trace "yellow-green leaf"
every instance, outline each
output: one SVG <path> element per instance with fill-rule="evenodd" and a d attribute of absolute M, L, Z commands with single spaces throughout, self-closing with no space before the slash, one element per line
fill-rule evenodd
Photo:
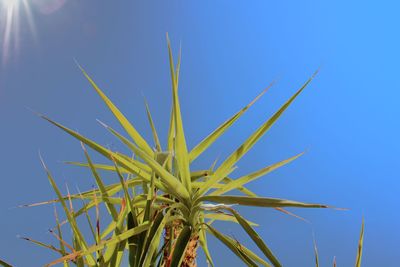
<path fill-rule="evenodd" d="M 206 201 L 217 203 L 226 204 L 235 204 L 247 206 L 266 207 L 290 207 L 311 208 L 328 208 L 328 206 L 326 205 L 300 202 L 288 200 L 275 198 L 252 197 L 242 196 L 204 196 L 198 199 L 199 202 Z"/>
<path fill-rule="evenodd" d="M 95 83 L 82 67 L 78 65 L 84 75 L 98 94 L 102 99 L 117 119 L 118 121 L 125 130 L 138 146 L 149 155 L 153 155 L 153 151 L 151 148 L 144 139 L 137 131 L 134 127 L 128 120 L 120 111 L 102 91 Z"/>
<path fill-rule="evenodd" d="M 271 165 L 267 167 L 261 169 L 257 171 L 247 175 L 243 176 L 228 183 L 220 189 L 216 190 L 216 191 L 211 193 L 211 195 L 221 195 L 232 190 L 241 188 L 244 185 L 254 180 L 275 170 L 285 165 L 301 156 L 304 153 L 301 153 L 297 155 L 290 158 Z"/>
<path fill-rule="evenodd" d="M 190 151 L 189 158 L 190 162 L 194 161 L 199 155 L 200 155 L 211 145 L 227 130 L 246 112 L 249 108 L 271 88 L 274 83 L 272 83 L 258 95 L 248 104 L 222 124 L 204 139 Z"/>
<path fill-rule="evenodd" d="M 317 73 L 316 71 L 299 90 L 283 105 L 280 108 L 276 113 L 257 129 L 251 136 L 247 138 L 247 140 L 222 163 L 217 169 L 208 181 L 206 185 L 201 189 L 197 192 L 196 196 L 200 196 L 205 194 L 210 188 L 214 184 L 219 182 L 231 172 L 233 167 L 253 146 L 271 127 L 278 119 L 290 105 L 295 99 L 304 89 L 311 81 Z"/>
<path fill-rule="evenodd" d="M 153 137 L 156 147 L 157 152 L 161 152 L 162 150 L 158 135 L 155 127 L 153 119 L 151 115 L 149 107 L 147 101 L 145 101 L 146 111 L 149 123 L 150 123 L 151 128 L 153 136 Z"/>
<path fill-rule="evenodd" d="M 46 172 L 48 179 L 56 194 L 63 208 L 71 227 L 74 234 L 77 239 L 77 243 L 84 249 L 87 249 L 87 244 L 78 226 L 74 217 L 69 210 L 66 203 L 64 199 L 50 172 L 41 157 L 41 161 L 44 168 Z M 88 264 L 93 267 L 96 263 L 96 262 L 94 258 L 90 253 L 87 257 Z"/>
<path fill-rule="evenodd" d="M 171 69 L 172 85 L 173 103 L 175 130 L 175 156 L 180 178 L 181 178 L 183 184 L 189 193 L 191 192 L 191 180 L 189 164 L 189 158 L 183 126 L 180 106 L 178 92 L 178 76 L 174 72 L 174 68 L 173 57 L 170 42 L 167 34 L 169 57 Z"/>
<path fill-rule="evenodd" d="M 82 256 L 88 255 L 104 248 L 110 246 L 117 244 L 122 241 L 127 239 L 132 236 L 136 235 L 145 231 L 149 228 L 149 223 L 144 223 L 136 227 L 126 231 L 110 239 L 104 241 L 103 240 L 101 244 L 94 245 L 86 249 L 72 253 L 68 255 L 58 259 L 46 265 L 47 266 L 52 266 L 56 264 L 60 263 L 66 260 L 69 261 Z"/>
<path fill-rule="evenodd" d="M 246 248 L 241 244 L 237 241 L 225 235 L 218 231 L 210 225 L 206 224 L 207 227 L 210 233 L 212 234 L 231 250 L 234 253 L 247 265 L 250 266 L 254 266 L 258 267 L 254 261 L 256 261 L 264 266 L 268 267 L 272 266 L 266 262 Z"/>
<path fill-rule="evenodd" d="M 360 236 L 358 244 L 358 248 L 357 253 L 356 262 L 355 266 L 357 267 L 361 267 L 362 253 L 363 249 L 364 233 L 364 220 L 363 218 L 360 234 Z"/>
<path fill-rule="evenodd" d="M 111 132 L 116 136 L 126 145 L 139 157 L 143 159 L 155 173 L 160 176 L 163 181 L 166 185 L 168 189 L 166 192 L 173 194 L 176 197 L 184 201 L 188 201 L 190 197 L 189 193 L 183 185 L 179 181 L 179 180 L 170 173 L 162 166 L 155 160 L 148 155 L 138 147 L 134 144 L 107 125 L 103 125 Z M 151 181 L 151 177 L 149 180 Z"/>

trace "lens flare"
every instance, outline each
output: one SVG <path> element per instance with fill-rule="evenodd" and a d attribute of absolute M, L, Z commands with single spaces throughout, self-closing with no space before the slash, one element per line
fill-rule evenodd
<path fill-rule="evenodd" d="M 30 30 L 31 34 L 36 38 L 36 32 L 31 9 L 28 0 L 0 0 L 0 33 L 2 37 L 0 41 L 1 49 L 1 59 L 3 66 L 9 61 L 12 56 L 17 56 L 19 52 L 20 40 L 20 32 L 21 16 L 24 15 L 24 22 L 26 22 L 27 26 Z"/>

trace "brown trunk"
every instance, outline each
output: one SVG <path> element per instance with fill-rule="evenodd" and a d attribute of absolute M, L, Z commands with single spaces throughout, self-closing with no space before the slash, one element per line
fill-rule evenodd
<path fill-rule="evenodd" d="M 195 236 L 190 239 L 190 240 L 184 256 L 184 258 L 182 262 L 181 267 L 197 267 L 197 263 L 196 261 L 197 255 L 198 241 L 199 237 L 197 236 Z"/>
<path fill-rule="evenodd" d="M 184 257 L 182 261 L 181 267 L 197 267 L 197 263 L 196 261 L 199 236 L 194 236 L 189 240 L 189 244 L 187 246 Z M 178 237 L 182 229 L 182 222 L 178 220 L 173 222 L 171 226 L 165 229 L 164 244 L 168 244 L 171 240 L 171 234 L 173 234 L 174 238 Z M 172 254 L 174 247 L 170 252 L 169 245 L 167 245 L 164 250 L 164 258 L 163 262 L 164 262 L 163 266 L 170 267 Z"/>
<path fill-rule="evenodd" d="M 165 229 L 164 244 L 166 247 L 164 248 L 163 257 L 164 266 L 169 266 L 169 253 L 170 255 L 169 247 L 169 243 L 171 239 L 171 227 L 166 227 Z"/>
<path fill-rule="evenodd" d="M 171 238 L 174 239 L 178 237 L 181 232 L 182 228 L 182 224 L 180 220 L 175 220 L 170 227 L 166 227 L 165 229 L 164 244 L 169 244 L 165 247 L 164 252 L 164 258 L 163 262 L 165 267 L 170 267 L 172 254 L 174 248 L 172 247 L 170 251 L 170 246 Z"/>

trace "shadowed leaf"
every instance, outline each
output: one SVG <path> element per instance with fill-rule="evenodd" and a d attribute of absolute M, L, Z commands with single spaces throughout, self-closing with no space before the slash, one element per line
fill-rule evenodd
<path fill-rule="evenodd" d="M 178 267 L 180 266 L 188 244 L 191 236 L 192 231 L 190 226 L 184 226 L 176 241 L 174 249 L 172 255 L 171 267 Z"/>

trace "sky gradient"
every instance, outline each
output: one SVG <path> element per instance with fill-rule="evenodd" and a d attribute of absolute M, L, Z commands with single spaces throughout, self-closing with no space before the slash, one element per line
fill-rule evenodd
<path fill-rule="evenodd" d="M 96 118 L 115 126 L 113 118 L 77 68 L 74 58 L 87 70 L 99 85 L 150 141 L 151 131 L 146 118 L 143 96 L 148 100 L 158 130 L 166 141 L 171 90 L 165 34 L 169 33 L 175 54 L 182 47 L 180 94 L 188 146 L 192 147 L 222 122 L 250 101 L 274 79 L 278 82 L 256 105 L 194 165 L 199 168 L 208 168 L 217 156 L 225 157 L 266 119 L 320 67 L 318 76 L 271 130 L 240 162 L 235 177 L 304 151 L 305 155 L 289 165 L 251 184 L 250 188 L 261 195 L 310 202 L 324 203 L 350 210 L 291 210 L 307 219 L 310 224 L 267 209 L 240 209 L 250 220 L 260 222 L 259 232 L 285 266 L 313 266 L 313 233 L 319 249 L 321 266 L 330 266 L 335 255 L 339 266 L 353 266 L 355 259 L 361 220 L 365 217 L 364 267 L 397 266 L 400 259 L 398 248 L 400 241 L 398 204 L 400 199 L 399 162 L 399 140 L 400 88 L 399 75 L 400 49 L 398 5 L 395 1 L 287 1 L 279 3 L 272 1 L 126 1 L 32 0 L 30 4 L 37 34 L 31 35 L 26 17 L 21 16 L 18 48 L 0 54 L 3 63 L 0 69 L 1 178 L 0 211 L 0 257 L 17 266 L 39 266 L 54 259 L 57 255 L 19 239 L 18 235 L 29 236 L 42 241 L 53 240 L 47 230 L 53 223 L 53 206 L 45 206 L 26 209 L 12 208 L 18 205 L 51 199 L 54 195 L 39 161 L 39 150 L 61 186 L 67 183 L 72 188 L 89 189 L 94 182 L 89 172 L 62 164 L 66 160 L 83 160 L 83 154 L 78 142 L 34 115 L 30 109 L 40 112 L 104 144 L 117 148 L 123 147 L 97 123 Z M 232 253 L 210 237 L 212 254 L 217 266 L 242 266 Z M 242 240 L 246 237 L 234 224 L 223 224 L 224 232 Z M 199 266 L 206 266 L 201 258 Z"/>

